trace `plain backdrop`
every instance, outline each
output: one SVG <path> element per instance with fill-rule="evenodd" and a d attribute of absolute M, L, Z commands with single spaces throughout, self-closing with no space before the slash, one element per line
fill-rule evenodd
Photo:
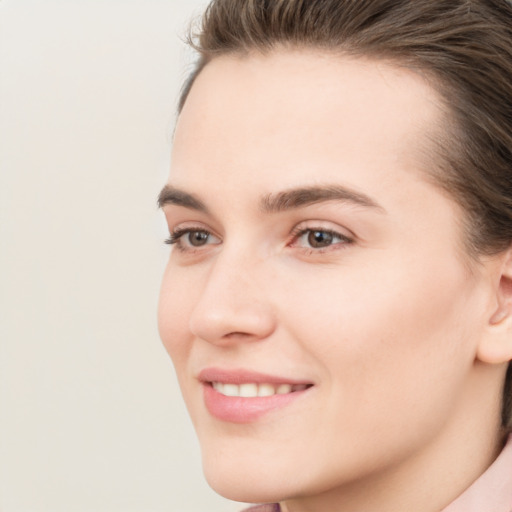
<path fill-rule="evenodd" d="M 190 64 L 190 55 L 182 41 L 187 23 L 206 3 L 202 0 L 0 0 L 0 480 L 1 512 L 230 512 L 244 507 L 216 496 L 203 480 L 197 443 L 179 393 L 172 365 L 159 339 L 155 320 L 159 284 L 167 256 L 164 222 L 155 200 L 167 177 L 176 97 Z"/>

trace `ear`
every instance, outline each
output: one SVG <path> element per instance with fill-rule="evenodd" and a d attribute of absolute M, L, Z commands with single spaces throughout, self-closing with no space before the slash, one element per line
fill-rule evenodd
<path fill-rule="evenodd" d="M 499 364 L 508 362 L 512 360 L 512 247 L 506 251 L 496 256 L 496 272 L 494 273 L 495 287 L 494 292 L 495 296 L 496 306 L 489 319 L 485 335 L 483 336 L 478 348 L 477 355 L 477 359 L 485 363 L 492 364 Z"/>

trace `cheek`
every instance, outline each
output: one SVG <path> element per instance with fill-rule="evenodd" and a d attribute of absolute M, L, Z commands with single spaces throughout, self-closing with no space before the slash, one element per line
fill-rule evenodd
<path fill-rule="evenodd" d="M 191 348 L 191 340 L 188 327 L 191 311 L 195 298 L 193 282 L 182 272 L 177 272 L 169 263 L 163 277 L 160 293 L 158 309 L 158 327 L 161 339 L 175 366 L 179 377 Z"/>
<path fill-rule="evenodd" d="M 318 453 L 324 454 L 321 471 L 333 475 L 340 475 L 340 460 L 350 461 L 363 472 L 368 464 L 380 465 L 389 463 L 391 456 L 397 460 L 423 445 L 440 431 L 459 401 L 474 358 L 475 341 L 478 337 L 477 311 L 481 309 L 481 294 L 457 264 L 429 263 L 438 273 L 432 274 L 427 269 L 411 266 L 407 269 L 397 257 L 396 264 L 378 268 L 375 272 L 359 271 L 354 267 L 302 273 L 294 286 L 283 286 L 276 301 L 287 306 L 281 310 L 282 325 L 319 370 L 321 406 L 317 421 L 299 427 L 305 429 L 309 427 L 317 440 L 312 445 L 311 460 L 318 460 Z"/>
<path fill-rule="evenodd" d="M 453 397 L 453 391 L 461 384 L 473 361 L 478 337 L 477 312 L 482 309 L 478 290 L 457 262 L 436 261 L 434 257 L 429 263 L 430 270 L 424 266 L 406 265 L 396 257 L 394 265 L 382 266 L 371 271 L 369 267 L 360 272 L 354 267 L 332 269 L 323 275 L 304 272 L 299 285 L 290 290 L 278 301 L 287 305 L 287 326 L 302 346 L 322 367 L 334 403 L 353 403 L 353 409 L 373 420 L 392 406 L 402 410 L 406 401 L 412 410 L 417 409 L 417 401 L 424 400 L 425 410 L 435 406 L 437 398 L 441 407 Z M 368 404 L 367 410 L 360 404 Z"/>
<path fill-rule="evenodd" d="M 200 398 L 197 394 L 197 389 L 190 386 L 190 371 L 189 366 L 194 339 L 189 328 L 189 320 L 195 304 L 199 301 L 200 284 L 195 275 L 173 266 L 171 261 L 168 265 L 164 274 L 160 294 L 158 309 L 158 327 L 161 340 L 172 361 L 183 397 L 185 404 L 194 423 L 197 416 L 197 406 Z"/>

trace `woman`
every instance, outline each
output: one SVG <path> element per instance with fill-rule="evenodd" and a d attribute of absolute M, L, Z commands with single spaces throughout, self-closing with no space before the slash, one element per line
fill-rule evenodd
<path fill-rule="evenodd" d="M 379 512 L 509 512 L 512 508 L 512 444 L 506 445 L 511 409 L 512 307 L 512 9 L 505 0 L 440 0 L 432 3 L 409 0 L 216 0 L 209 6 L 195 44 L 201 59 L 183 92 L 175 135 L 170 178 L 159 197 L 169 226 L 172 250 L 163 281 L 159 311 L 159 331 L 176 368 L 182 391 L 200 441 L 206 478 L 216 491 L 233 500 L 271 504 L 253 510 Z"/>

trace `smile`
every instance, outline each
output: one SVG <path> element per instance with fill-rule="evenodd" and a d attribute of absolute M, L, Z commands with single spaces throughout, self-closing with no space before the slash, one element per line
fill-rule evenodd
<path fill-rule="evenodd" d="M 212 382 L 211 385 L 218 393 L 228 397 L 243 397 L 247 398 L 262 397 L 269 397 L 275 395 L 282 395 L 305 390 L 311 385 L 305 384 L 286 384 L 256 383 L 246 383 L 238 385 L 233 383 Z"/>
<path fill-rule="evenodd" d="M 200 372 L 198 378 L 203 388 L 203 398 L 206 409 L 211 416 L 224 422 L 242 424 L 255 422 L 270 413 L 275 414 L 281 409 L 290 405 L 309 393 L 314 386 L 312 382 L 297 380 L 265 374 L 248 370 L 230 370 L 214 368 L 208 368 Z"/>

